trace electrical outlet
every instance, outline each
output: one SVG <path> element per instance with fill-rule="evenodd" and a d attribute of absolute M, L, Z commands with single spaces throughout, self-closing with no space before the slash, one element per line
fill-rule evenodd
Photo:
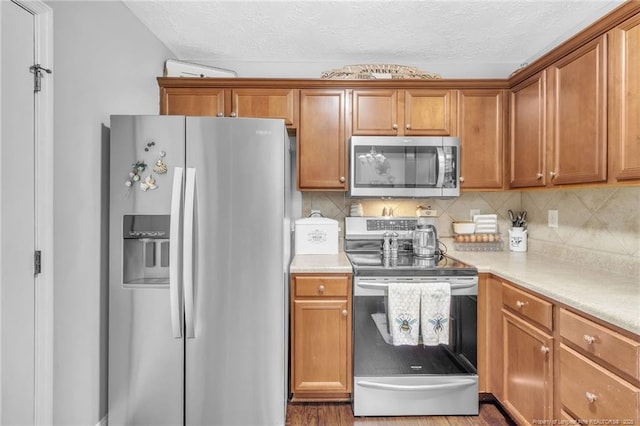
<path fill-rule="evenodd" d="M 553 228 L 558 228 L 558 210 L 548 210 L 548 227 Z"/>
<path fill-rule="evenodd" d="M 470 220 L 473 220 L 474 216 L 480 214 L 480 209 L 470 209 Z"/>

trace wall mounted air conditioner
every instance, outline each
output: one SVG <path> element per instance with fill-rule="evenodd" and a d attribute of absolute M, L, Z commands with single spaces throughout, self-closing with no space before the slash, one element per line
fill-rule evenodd
<path fill-rule="evenodd" d="M 165 61 L 164 73 L 164 77 L 198 77 L 203 78 L 207 77 L 222 78 L 232 78 L 237 77 L 237 73 L 233 71 L 214 67 L 207 66 L 185 62 L 170 59 Z"/>

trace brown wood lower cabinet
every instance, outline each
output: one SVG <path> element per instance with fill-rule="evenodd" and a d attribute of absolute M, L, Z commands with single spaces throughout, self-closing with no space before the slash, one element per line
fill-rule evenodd
<path fill-rule="evenodd" d="M 640 338 L 631 338 L 582 316 L 561 308 L 559 318 L 559 333 L 562 340 L 559 357 L 560 363 L 558 385 L 560 395 L 559 400 L 562 411 L 585 424 L 594 419 L 606 420 L 614 424 L 640 424 Z"/>
<path fill-rule="evenodd" d="M 640 425 L 640 336 L 583 314 L 568 306 L 491 275 L 481 274 L 479 293 L 479 336 L 478 355 L 481 392 L 492 393 L 518 424 L 571 424 L 626 424 Z"/>
<path fill-rule="evenodd" d="M 586 424 L 592 420 L 599 420 L 608 421 L 612 424 L 638 424 L 638 412 L 640 397 L 640 390 L 631 384 L 567 346 L 561 344 L 560 351 L 560 368 L 561 372 L 559 382 L 560 398 L 563 411 L 571 413 L 572 417 L 582 421 Z"/>
<path fill-rule="evenodd" d="M 503 310 L 504 385 L 503 403 L 514 419 L 520 424 L 535 424 L 537 420 L 548 420 L 553 418 L 553 337 L 544 332 L 530 323 L 506 310 Z"/>
<path fill-rule="evenodd" d="M 351 274 L 293 274 L 291 281 L 291 372 L 290 389 L 293 401 L 349 401 L 352 389 L 352 344 L 351 331 L 352 323 L 351 300 Z"/>

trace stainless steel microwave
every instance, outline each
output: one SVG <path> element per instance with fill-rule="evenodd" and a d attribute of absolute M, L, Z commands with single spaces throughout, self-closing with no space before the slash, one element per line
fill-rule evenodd
<path fill-rule="evenodd" d="M 350 165 L 349 196 L 354 197 L 428 198 L 443 197 L 455 197 L 460 195 L 459 169 L 460 147 L 459 139 L 455 137 L 418 137 L 354 136 L 350 138 L 349 151 Z"/>

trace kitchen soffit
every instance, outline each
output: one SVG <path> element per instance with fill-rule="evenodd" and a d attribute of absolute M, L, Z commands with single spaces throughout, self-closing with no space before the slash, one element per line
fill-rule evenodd
<path fill-rule="evenodd" d="M 524 63 L 531 62 L 621 4 L 622 0 L 478 0 L 296 1 L 239 1 L 235 0 L 167 1 L 123 0 L 125 4 L 141 22 L 172 51 L 176 59 L 234 70 L 241 77 L 284 77 L 317 78 L 324 71 L 352 64 L 397 64 L 417 67 L 421 70 L 439 73 L 445 78 L 504 78 Z"/>

